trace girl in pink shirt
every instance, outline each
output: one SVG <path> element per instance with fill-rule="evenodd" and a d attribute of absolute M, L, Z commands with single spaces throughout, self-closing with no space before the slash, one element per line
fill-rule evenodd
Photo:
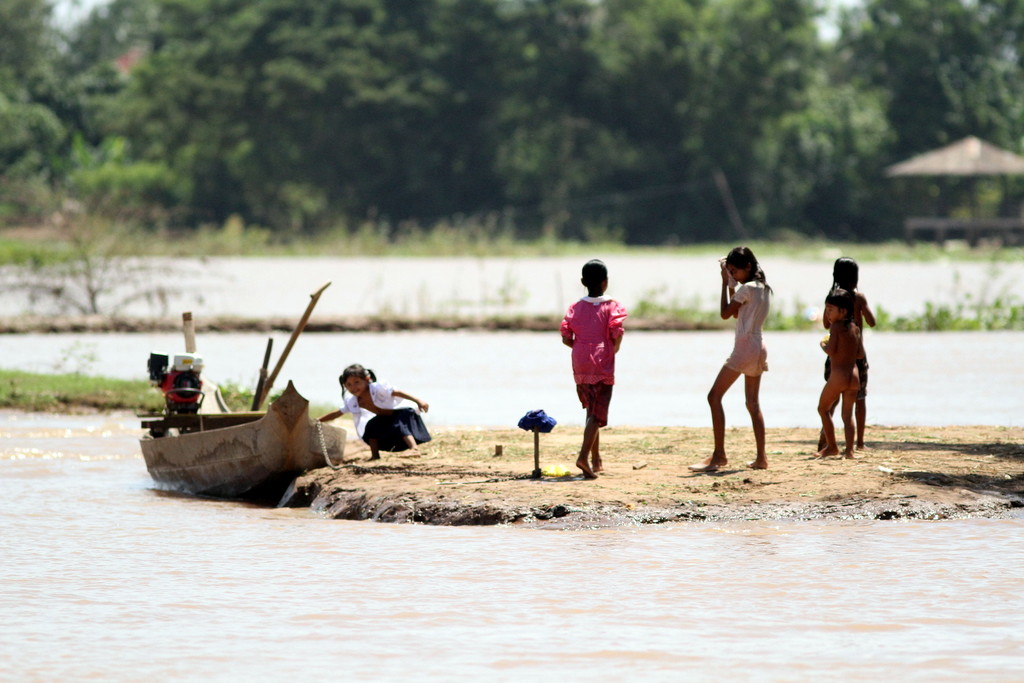
<path fill-rule="evenodd" d="M 627 316 L 625 308 L 616 301 L 604 296 L 608 283 L 607 267 L 600 260 L 594 259 L 583 265 L 581 281 L 589 294 L 570 306 L 560 326 L 563 343 L 572 349 L 572 365 L 578 396 L 586 413 L 586 422 L 580 454 L 576 463 L 586 478 L 593 479 L 603 468 L 599 450 L 599 428 L 607 425 L 608 413 L 614 380 L 615 356 L 620 347 L 624 332 L 623 321 Z"/>

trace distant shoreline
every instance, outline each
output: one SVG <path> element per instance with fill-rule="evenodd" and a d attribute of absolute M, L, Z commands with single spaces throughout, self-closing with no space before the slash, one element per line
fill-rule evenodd
<path fill-rule="evenodd" d="M 316 316 L 307 323 L 304 331 L 310 333 L 428 331 L 513 331 L 546 332 L 557 331 L 561 316 L 524 316 L 461 317 L 457 316 L 415 317 L 391 316 L 355 316 L 343 318 Z M 166 317 L 148 318 L 105 316 L 20 316 L 0 319 L 0 334 L 55 334 L 179 332 L 182 328 L 180 319 Z M 245 333 L 292 332 L 299 317 L 290 318 L 280 317 L 252 318 L 220 316 L 196 319 L 196 331 L 200 333 Z M 692 331 L 729 329 L 725 323 L 719 325 L 668 317 L 658 318 L 629 318 L 630 331 Z"/>

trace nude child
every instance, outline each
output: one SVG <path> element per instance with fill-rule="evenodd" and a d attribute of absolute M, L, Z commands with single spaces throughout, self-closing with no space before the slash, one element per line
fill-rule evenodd
<path fill-rule="evenodd" d="M 830 411 L 835 402 L 842 398 L 841 413 L 844 426 L 845 443 L 844 458 L 854 458 L 855 434 L 853 412 L 860 383 L 857 360 L 862 354 L 860 330 L 853 321 L 854 303 L 853 295 L 843 289 L 835 289 L 826 299 L 825 315 L 829 320 L 830 334 L 827 341 L 823 340 L 821 346 L 831 361 L 831 373 L 823 389 L 819 400 L 818 411 L 821 418 L 825 442 L 824 447 L 815 454 L 819 458 L 840 454 Z"/>

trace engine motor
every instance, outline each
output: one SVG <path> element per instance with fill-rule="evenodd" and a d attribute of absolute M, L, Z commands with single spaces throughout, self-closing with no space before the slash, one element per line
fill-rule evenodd
<path fill-rule="evenodd" d="M 166 354 L 152 352 L 149 357 L 148 364 L 149 375 L 151 383 L 160 389 L 165 396 L 167 414 L 193 414 L 198 412 L 203 400 L 201 373 L 204 366 L 202 357 L 193 353 L 176 354 L 172 357 Z"/>

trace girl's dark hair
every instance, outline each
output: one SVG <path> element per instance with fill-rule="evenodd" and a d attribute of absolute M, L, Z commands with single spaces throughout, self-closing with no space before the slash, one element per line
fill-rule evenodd
<path fill-rule="evenodd" d="M 766 281 L 765 274 L 752 251 L 747 246 L 739 246 L 731 250 L 726 257 L 726 263 L 735 267 L 745 269 L 749 268 L 751 273 L 750 278 L 761 283 L 770 294 L 773 291 Z"/>
<path fill-rule="evenodd" d="M 825 305 L 832 305 L 840 309 L 845 310 L 847 314 L 844 319 L 847 321 L 852 321 L 854 312 L 854 297 L 852 293 L 842 288 L 837 287 L 832 290 L 826 298 Z"/>
<path fill-rule="evenodd" d="M 840 257 L 835 261 L 833 271 L 833 288 L 839 288 L 847 290 L 851 292 L 857 289 L 859 273 L 859 267 L 857 263 L 854 259 L 847 257 Z"/>
<path fill-rule="evenodd" d="M 351 364 L 345 368 L 339 378 L 339 382 L 341 386 L 343 397 L 346 393 L 345 382 L 349 377 L 359 377 L 368 379 L 371 382 L 377 382 L 376 374 L 370 369 L 365 368 L 359 364 Z"/>
<path fill-rule="evenodd" d="M 600 259 L 592 259 L 582 266 L 582 280 L 584 285 L 591 291 L 596 290 L 604 281 L 608 279 L 607 267 Z"/>

